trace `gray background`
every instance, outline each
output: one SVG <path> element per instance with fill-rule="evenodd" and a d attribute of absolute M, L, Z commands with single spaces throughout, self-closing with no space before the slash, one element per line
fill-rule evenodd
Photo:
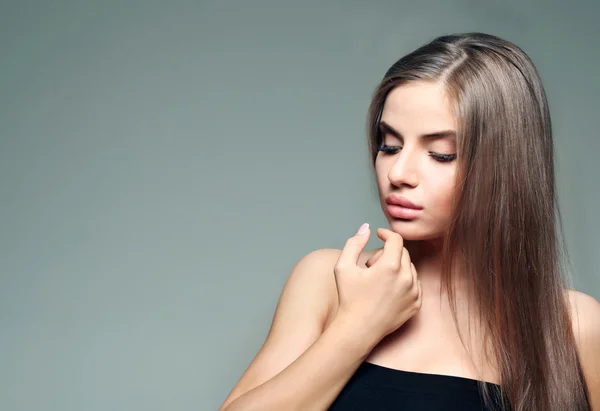
<path fill-rule="evenodd" d="M 364 127 L 371 92 L 388 67 L 404 54 L 443 33 L 483 30 L 515 42 L 531 55 L 542 74 L 551 104 L 557 154 L 558 187 L 578 289 L 600 299 L 600 226 L 598 104 L 600 98 L 598 30 L 599 2 L 577 2 L 455 1 L 292 2 L 288 1 L 170 2 L 146 1 L 2 1 L 0 13 L 0 410 L 216 410 L 264 341 L 281 290 L 293 265 L 309 251 L 327 247 L 341 248 L 362 222 L 386 226 L 369 169 Z M 375 236 L 367 248 L 382 245 Z"/>

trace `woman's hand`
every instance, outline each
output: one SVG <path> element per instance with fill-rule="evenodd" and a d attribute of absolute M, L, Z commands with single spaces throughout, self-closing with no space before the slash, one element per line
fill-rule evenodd
<path fill-rule="evenodd" d="M 403 245 L 403 239 L 399 234 L 388 229 L 377 228 L 377 236 L 385 242 L 383 249 L 368 260 L 366 269 L 358 266 L 359 256 L 369 240 L 370 232 L 367 225 L 364 233 L 359 233 L 348 239 L 334 267 L 334 271 L 339 301 L 336 317 L 364 330 L 365 335 L 373 335 L 380 340 L 397 329 L 415 314 L 421 308 L 422 294 L 421 285 L 407 249 Z"/>

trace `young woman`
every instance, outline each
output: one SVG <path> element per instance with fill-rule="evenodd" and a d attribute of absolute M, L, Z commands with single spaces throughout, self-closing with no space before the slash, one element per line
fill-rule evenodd
<path fill-rule="evenodd" d="M 600 410 L 600 303 L 586 294 L 568 289 L 569 277 L 555 186 L 553 144 L 548 104 L 539 75 L 529 57 L 515 44 L 481 32 L 441 36 L 395 62 L 374 92 L 368 118 L 368 142 L 382 207 L 391 229 L 377 228 L 377 236 L 385 243 L 381 249 L 364 251 L 371 232 L 366 224 L 340 250 L 322 249 L 308 254 L 296 264 L 284 288 L 266 342 L 221 407 L 225 411 L 312 410 L 481 410 L 550 411 Z"/>

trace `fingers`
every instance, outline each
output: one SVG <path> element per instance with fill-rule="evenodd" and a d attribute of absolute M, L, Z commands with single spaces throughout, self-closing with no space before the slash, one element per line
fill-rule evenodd
<path fill-rule="evenodd" d="M 380 258 L 383 253 L 383 249 L 379 250 L 372 256 L 367 260 L 365 264 L 367 268 L 371 266 L 376 263 L 376 261 Z"/>
<path fill-rule="evenodd" d="M 361 226 L 364 231 L 362 233 L 360 230 L 352 237 L 347 240 L 336 264 L 338 268 L 355 265 L 357 265 L 361 253 L 369 241 L 370 231 L 368 224 Z"/>
<path fill-rule="evenodd" d="M 403 238 L 397 233 L 385 228 L 377 228 L 377 235 L 381 240 L 385 242 L 383 249 L 383 252 L 379 260 L 386 265 L 396 271 L 399 270 L 402 265 L 407 263 L 406 259 L 410 257 L 408 252 L 404 252 L 405 248 L 403 246 Z"/>
<path fill-rule="evenodd" d="M 420 282 L 418 279 L 416 268 L 412 262 L 410 264 L 412 279 L 412 284 L 417 284 L 420 289 Z"/>

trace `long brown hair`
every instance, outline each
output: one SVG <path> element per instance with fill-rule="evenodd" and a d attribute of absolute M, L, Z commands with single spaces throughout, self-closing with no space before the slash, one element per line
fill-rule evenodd
<path fill-rule="evenodd" d="M 395 62 L 375 90 L 369 109 L 367 126 L 371 164 L 374 168 L 381 137 L 377 129 L 387 94 L 394 88 L 411 81 L 441 82 L 454 108 L 457 120 L 457 187 L 453 215 L 444 240 L 442 285 L 448 294 L 455 323 L 458 327 L 455 290 L 452 286 L 453 267 L 460 261 L 461 271 L 477 309 L 480 329 L 485 330 L 483 350 L 500 373 L 502 408 L 517 411 L 567 411 L 590 410 L 589 397 L 572 329 L 567 290 L 573 282 L 555 185 L 553 140 L 547 98 L 538 72 L 528 55 L 515 44 L 492 35 L 481 33 L 462 33 L 438 37 Z M 493 408 L 487 386 L 480 381 L 479 386 L 487 405 Z"/>

